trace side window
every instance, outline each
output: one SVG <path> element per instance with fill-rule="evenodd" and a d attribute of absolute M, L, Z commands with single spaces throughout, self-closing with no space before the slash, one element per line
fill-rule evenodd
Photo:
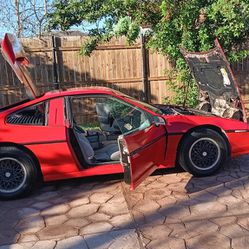
<path fill-rule="evenodd" d="M 72 121 L 75 125 L 76 124 L 85 130 L 101 130 L 100 124 L 97 116 L 96 107 L 96 98 L 87 96 L 78 96 L 76 97 L 71 97 L 71 101 Z"/>
<path fill-rule="evenodd" d="M 23 109 L 18 111 L 11 114 L 7 117 L 7 123 L 11 124 L 26 125 L 43 126 L 47 125 L 48 107 L 48 101 L 41 103 L 24 108 Z"/>
<path fill-rule="evenodd" d="M 85 130 L 93 129 L 94 130 L 100 130 L 114 134 L 123 134 L 137 129 L 141 130 L 146 128 L 146 127 L 150 126 L 152 117 L 147 113 L 142 110 L 119 99 L 107 96 L 84 96 L 80 97 L 71 97 L 71 105 L 73 117 L 73 122 Z"/>
<path fill-rule="evenodd" d="M 152 118 L 149 114 L 142 110 L 134 106 L 115 98 L 107 98 L 105 102 L 103 103 L 102 104 L 106 110 L 108 110 L 109 119 L 112 125 L 119 128 L 122 134 L 136 130 L 142 130 L 150 126 L 151 124 Z"/>

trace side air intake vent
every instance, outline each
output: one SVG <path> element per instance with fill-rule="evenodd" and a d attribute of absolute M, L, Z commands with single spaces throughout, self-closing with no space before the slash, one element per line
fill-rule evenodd
<path fill-rule="evenodd" d="M 44 115 L 40 113 L 32 116 L 26 115 L 22 115 L 14 114 L 8 117 L 7 119 L 7 123 L 12 124 L 21 124 L 40 125 L 44 125 Z"/>
<path fill-rule="evenodd" d="M 41 102 L 41 103 L 24 108 L 18 111 L 13 113 L 8 116 L 6 121 L 10 124 L 29 125 L 43 126 L 46 125 L 46 119 L 48 106 L 48 102 Z"/>

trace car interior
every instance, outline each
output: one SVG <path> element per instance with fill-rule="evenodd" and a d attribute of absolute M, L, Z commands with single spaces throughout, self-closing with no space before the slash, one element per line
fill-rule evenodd
<path fill-rule="evenodd" d="M 120 163 L 120 154 L 117 140 L 119 135 L 129 132 L 140 127 L 141 129 L 148 124 L 148 119 L 145 113 L 133 106 L 109 98 L 97 97 L 75 97 L 70 99 L 71 119 L 71 127 L 69 135 L 72 146 L 79 161 L 85 167 L 91 167 L 108 163 Z"/>

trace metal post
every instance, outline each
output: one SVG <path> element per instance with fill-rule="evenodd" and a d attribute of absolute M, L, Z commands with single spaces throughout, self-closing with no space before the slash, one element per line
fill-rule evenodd
<path fill-rule="evenodd" d="M 57 51 L 56 38 L 53 34 L 52 38 L 53 54 L 53 79 L 55 87 L 55 89 L 59 89 L 60 88 L 59 84 L 58 71 L 58 62 Z"/>

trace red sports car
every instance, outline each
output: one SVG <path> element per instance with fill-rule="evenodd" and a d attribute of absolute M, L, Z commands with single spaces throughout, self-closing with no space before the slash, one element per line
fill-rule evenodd
<path fill-rule="evenodd" d="M 112 89 L 96 87 L 53 91 L 40 95 L 26 70 L 27 60 L 23 55 L 21 45 L 10 35 L 6 35 L 2 41 L 1 46 L 2 53 L 13 69 L 20 80 L 27 88 L 29 99 L 13 105 L 0 109 L 0 197 L 5 199 L 18 197 L 31 191 L 39 179 L 46 181 L 71 178 L 120 173 L 124 173 L 125 182 L 133 189 L 155 170 L 160 167 L 170 168 L 178 164 L 193 175 L 200 176 L 208 176 L 219 170 L 227 158 L 249 153 L 249 127 L 245 120 L 245 113 L 236 83 L 222 51 L 218 46 L 210 52 L 201 54 L 185 53 L 186 58 L 197 80 L 200 84 L 201 96 L 201 103 L 198 110 L 162 105 L 152 105 L 139 101 Z"/>

